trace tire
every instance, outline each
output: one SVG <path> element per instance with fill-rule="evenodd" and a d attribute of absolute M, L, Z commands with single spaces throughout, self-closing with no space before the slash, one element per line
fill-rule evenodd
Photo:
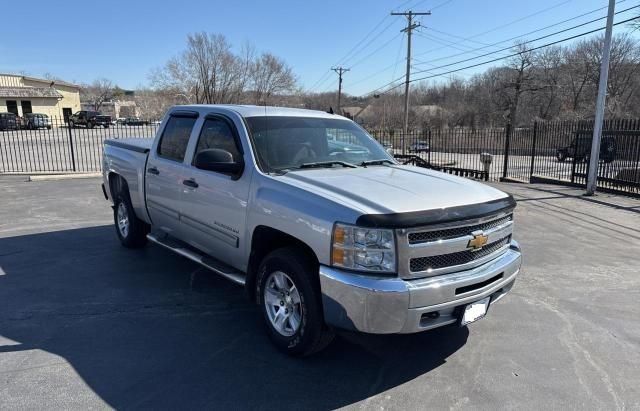
<path fill-rule="evenodd" d="M 149 231 L 149 226 L 143 221 L 137 218 L 133 209 L 126 186 L 114 197 L 114 223 L 117 235 L 122 245 L 128 248 L 141 248 L 146 244 L 147 240 L 146 236 Z"/>
<path fill-rule="evenodd" d="M 105 128 L 106 129 L 110 128 L 109 127 L 109 125 L 106 124 L 102 126 Z"/>
<path fill-rule="evenodd" d="M 260 309 L 263 313 L 267 334 L 276 347 L 289 355 L 299 357 L 307 356 L 322 350 L 333 340 L 334 335 L 333 330 L 329 329 L 324 322 L 319 281 L 317 271 L 317 263 L 311 262 L 311 258 L 307 257 L 301 249 L 294 247 L 285 247 L 274 251 L 267 255 L 260 264 L 256 283 Z M 283 321 L 281 316 L 289 314 Z M 277 323 L 282 324 L 281 328 L 277 328 Z M 286 314 L 282 314 L 283 309 Z"/>
<path fill-rule="evenodd" d="M 560 151 L 557 151 L 556 156 L 558 162 L 564 162 L 566 159 L 567 158 L 564 152 Z"/>
<path fill-rule="evenodd" d="M 90 121 L 88 121 L 86 125 L 87 128 L 91 129 L 95 127 L 95 123 L 94 123 Z"/>
<path fill-rule="evenodd" d="M 69 127 L 71 128 L 75 128 L 75 123 L 73 121 L 69 121 Z"/>

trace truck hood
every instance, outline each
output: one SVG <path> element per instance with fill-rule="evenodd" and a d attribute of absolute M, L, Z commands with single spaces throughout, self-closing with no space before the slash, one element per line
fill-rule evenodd
<path fill-rule="evenodd" d="M 307 190 L 326 198 L 352 208 L 364 214 L 392 214 L 431 210 L 446 209 L 490 202 L 501 199 L 510 198 L 507 194 L 489 186 L 467 179 L 432 170 L 411 166 L 392 165 L 394 166 L 375 166 L 352 168 L 313 169 L 292 171 L 277 178 L 286 183 Z"/>

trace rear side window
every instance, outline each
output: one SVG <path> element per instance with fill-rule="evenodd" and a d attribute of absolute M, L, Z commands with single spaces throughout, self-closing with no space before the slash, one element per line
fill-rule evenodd
<path fill-rule="evenodd" d="M 165 158 L 180 162 L 183 162 L 191 132 L 193 128 L 196 118 L 180 117 L 170 117 L 164 130 L 159 143 L 157 151 L 159 156 Z"/>
<path fill-rule="evenodd" d="M 237 162 L 241 156 L 240 152 L 237 147 L 233 132 L 228 122 L 220 118 L 212 118 L 205 121 L 197 144 L 196 154 L 207 149 L 220 149 L 225 150 L 232 154 L 233 160 Z"/>

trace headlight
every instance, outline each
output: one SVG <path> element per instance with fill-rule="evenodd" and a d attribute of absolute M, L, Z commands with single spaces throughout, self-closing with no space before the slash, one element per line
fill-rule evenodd
<path fill-rule="evenodd" d="M 331 258 L 333 266 L 342 267 L 355 270 L 391 273 L 396 271 L 396 262 L 395 243 L 393 230 L 389 229 L 376 229 L 359 227 L 336 223 L 333 232 L 332 256 Z"/>

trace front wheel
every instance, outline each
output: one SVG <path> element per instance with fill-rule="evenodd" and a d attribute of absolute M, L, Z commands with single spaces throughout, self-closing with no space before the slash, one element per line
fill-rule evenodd
<path fill-rule="evenodd" d="M 258 270 L 257 289 L 261 309 L 266 324 L 267 332 L 272 342 L 281 350 L 292 356 L 307 356 L 324 349 L 332 340 L 335 333 L 324 324 L 317 266 L 304 253 L 300 248 L 287 247 L 271 252 L 262 262 Z"/>
<path fill-rule="evenodd" d="M 565 161 L 567 157 L 564 151 L 558 150 L 556 154 L 556 159 L 557 157 L 558 162 L 563 162 Z"/>
<path fill-rule="evenodd" d="M 115 199 L 114 206 L 114 219 L 116 231 L 119 239 L 122 245 L 128 248 L 139 248 L 144 246 L 147 240 L 146 236 L 149 230 L 148 225 L 136 216 L 127 192 L 120 192 Z"/>

